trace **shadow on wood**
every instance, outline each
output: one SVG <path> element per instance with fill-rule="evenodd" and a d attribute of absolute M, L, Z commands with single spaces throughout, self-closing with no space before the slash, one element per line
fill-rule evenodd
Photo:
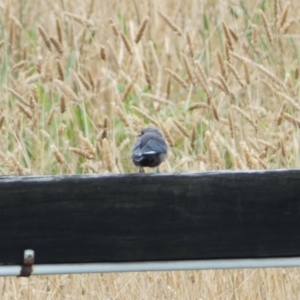
<path fill-rule="evenodd" d="M 20 177 L 0 176 L 0 264 L 23 264 L 23 250 L 32 248 L 35 252 L 35 264 L 110 262 L 123 262 L 189 260 L 259 258 L 300 256 L 300 241 L 299 237 L 300 219 L 300 170 L 281 170 L 280 171 L 187 173 L 183 174 L 134 174 L 103 176 L 40 176 Z"/>

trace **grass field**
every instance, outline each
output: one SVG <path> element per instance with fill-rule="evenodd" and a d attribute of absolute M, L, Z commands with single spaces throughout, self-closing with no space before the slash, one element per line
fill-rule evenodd
<path fill-rule="evenodd" d="M 298 0 L 286 1 L 281 0 L 231 1 L 204 0 L 166 1 L 130 1 L 58 0 L 32 1 L 3 0 L 0 4 L 1 23 L 0 56 L 0 174 L 47 174 L 124 173 L 137 171 L 130 161 L 131 148 L 141 128 L 151 125 L 162 129 L 170 147 L 169 159 L 160 167 L 163 172 L 180 172 L 228 169 L 267 169 L 299 167 L 299 143 L 300 109 L 299 94 L 300 4 Z M 0 278 L 0 294 L 3 299 L 297 299 L 300 292 L 300 271 L 296 269 L 231 270 L 176 272 L 74 275 L 22 278 Z"/>

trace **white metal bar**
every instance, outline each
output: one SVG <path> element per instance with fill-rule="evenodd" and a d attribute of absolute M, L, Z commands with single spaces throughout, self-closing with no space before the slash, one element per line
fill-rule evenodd
<path fill-rule="evenodd" d="M 290 258 L 276 258 L 254 259 L 231 259 L 182 261 L 145 262 L 123 263 L 97 263 L 75 264 L 61 264 L 33 265 L 31 275 L 49 275 L 93 273 L 127 272 L 159 271 L 193 270 L 218 269 L 231 269 L 254 268 L 268 268 L 291 267 L 300 267 L 300 257 L 292 257 Z M 0 276 L 20 276 L 21 266 L 6 266 L 0 265 Z"/>

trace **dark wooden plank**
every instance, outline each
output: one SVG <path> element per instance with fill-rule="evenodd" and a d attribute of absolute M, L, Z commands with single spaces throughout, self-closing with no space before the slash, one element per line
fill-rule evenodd
<path fill-rule="evenodd" d="M 29 248 L 35 250 L 37 264 L 56 263 L 101 262 L 115 262 L 237 258 L 285 257 L 300 256 L 300 170 L 283 170 L 263 172 L 221 172 L 181 174 L 164 174 L 93 176 L 0 177 L 0 264 L 21 264 L 24 250 Z"/>

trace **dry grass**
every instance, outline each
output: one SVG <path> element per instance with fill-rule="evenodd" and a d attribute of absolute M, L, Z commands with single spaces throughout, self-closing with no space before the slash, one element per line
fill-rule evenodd
<path fill-rule="evenodd" d="M 0 174 L 77 174 L 89 172 L 101 173 L 114 172 L 124 173 L 137 171 L 130 161 L 130 151 L 138 132 L 143 126 L 154 124 L 162 129 L 170 144 L 170 155 L 162 170 L 184 172 L 217 169 L 267 169 L 299 167 L 300 88 L 298 81 L 299 74 L 300 24 L 298 20 L 300 5 L 298 1 L 267 0 L 249 1 L 147 1 L 76 1 L 26 1 L 8 0 L 0 2 L 2 36 L 0 44 L 0 82 L 2 89 L 0 97 Z M 0 292 L 4 299 L 264 299 L 297 299 L 300 291 L 300 278 L 299 269 L 237 270 L 184 272 L 33 277 L 29 279 L 0 278 Z"/>

